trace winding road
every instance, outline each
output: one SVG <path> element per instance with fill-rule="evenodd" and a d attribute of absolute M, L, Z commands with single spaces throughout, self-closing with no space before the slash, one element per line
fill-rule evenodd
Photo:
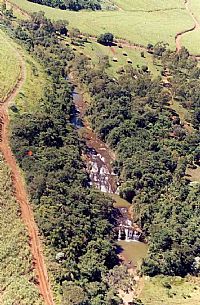
<path fill-rule="evenodd" d="M 175 37 L 176 47 L 176 51 L 179 52 L 182 46 L 181 47 L 181 42 L 182 36 L 189 32 L 196 31 L 196 30 L 200 30 L 200 24 L 189 6 L 190 5 L 189 0 L 185 0 L 185 7 L 192 19 L 193 19 L 194 23 L 193 27 L 190 28 L 181 32 L 177 33 Z"/>
<path fill-rule="evenodd" d="M 26 71 L 25 62 L 23 57 L 18 50 L 11 45 L 15 54 L 17 54 L 20 65 L 21 71 L 18 79 L 14 87 L 3 101 L 0 102 L 0 150 L 2 153 L 7 164 L 11 171 L 11 175 L 13 184 L 14 192 L 16 199 L 20 206 L 22 218 L 27 228 L 30 244 L 31 251 L 33 259 L 33 267 L 35 271 L 40 292 L 43 297 L 44 301 L 46 305 L 55 305 L 49 281 L 42 251 L 42 247 L 37 226 L 35 222 L 33 212 L 30 205 L 27 194 L 24 182 L 15 158 L 12 153 L 9 143 L 9 139 L 8 130 L 9 123 L 8 108 L 10 104 L 15 98 L 24 84 L 26 77 Z"/>

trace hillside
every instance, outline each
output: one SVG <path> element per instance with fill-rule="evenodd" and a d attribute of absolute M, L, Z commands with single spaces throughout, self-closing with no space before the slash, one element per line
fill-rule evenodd
<path fill-rule="evenodd" d="M 7 39 L 5 34 L 1 31 L 0 32 L 0 57 L 1 61 L 0 70 L 0 99 L 4 99 L 8 94 L 10 90 L 10 88 L 14 87 L 15 84 L 19 76 L 20 72 L 20 66 L 17 55 L 12 53 L 12 49 Z"/>
<path fill-rule="evenodd" d="M 16 160 L 12 153 L 9 143 L 8 128 L 9 123 L 8 108 L 11 105 L 13 111 L 17 112 L 17 107 L 12 105 L 15 99 L 26 82 L 26 65 L 22 48 L 14 42 L 11 38 L 1 31 L 4 43 L 2 46 L 1 61 L 3 63 L 2 70 L 6 75 L 8 88 L 1 101 L 0 110 L 0 149 L 2 158 L 9 169 L 9 175 L 6 168 L 2 167 L 1 189 L 3 206 L 6 208 L 2 216 L 2 227 L 1 232 L 5 240 L 3 244 L 7 246 L 2 250 L 2 259 L 5 263 L 3 271 L 4 278 L 7 281 L 2 284 L 4 285 L 2 299 L 5 304 L 16 302 L 18 304 L 40 304 L 44 303 L 54 305 L 43 255 L 41 243 L 31 206 L 29 202 L 23 178 L 17 165 Z M 17 67 L 17 76 L 4 65 L 4 57 L 12 63 L 13 70 Z M 10 252 L 11 244 L 16 242 L 14 255 L 12 259 L 13 252 Z M 9 224 L 5 225 L 6 218 L 9 214 L 8 223 Z M 7 77 L 7 71 L 10 71 L 10 78 Z M 6 257 L 3 251 L 7 251 Z M 27 81 L 30 80 L 27 76 Z M 27 65 L 30 69 L 29 63 Z M 14 59 L 13 52 L 15 53 Z M 1 161 L 3 167 L 3 161 Z"/>
<path fill-rule="evenodd" d="M 0 299 L 2 305 L 11 304 L 14 302 L 18 304 L 32 304 L 36 305 L 43 304 L 39 294 L 38 288 L 36 284 L 36 279 L 32 265 L 32 255 L 29 246 L 29 238 L 24 224 L 20 217 L 21 212 L 18 203 L 14 197 L 13 188 L 10 171 L 5 163 L 1 153 L 0 158 L 0 190 L 1 202 L 0 206 L 1 210 L 0 217 L 0 230 L 1 242 L 0 251 L 1 263 L 0 282 L 1 292 Z M 1 43 L 0 61 L 1 61 L 0 76 L 1 98 L 5 99 L 8 93 L 15 84 L 16 83 L 20 73 L 20 63 L 17 54 L 13 54 L 13 50 L 7 37 L 2 31 L 0 31 Z"/>
<path fill-rule="evenodd" d="M 40 296 L 36 281 L 36 277 L 32 265 L 32 255 L 29 246 L 29 238 L 24 224 L 20 217 L 21 214 L 18 203 L 13 196 L 13 189 L 10 172 L 3 159 L 1 154 L 0 157 L 0 190 L 1 202 L 0 206 L 1 210 L 0 217 L 0 235 L 1 239 L 0 254 L 1 263 L 0 282 L 1 291 L 0 298 L 1 305 L 13 304 L 14 303 L 22 305 L 40 305 L 44 304 Z"/>
<path fill-rule="evenodd" d="M 39 11 L 43 10 L 48 18 L 57 19 L 64 19 L 69 21 L 71 27 L 79 28 L 82 32 L 91 34 L 92 35 L 98 35 L 106 31 L 111 32 L 117 37 L 126 39 L 134 43 L 141 44 L 145 46 L 149 43 L 155 44 L 159 41 L 169 42 L 171 48 L 175 48 L 174 36 L 178 33 L 192 27 L 193 21 L 183 6 L 183 1 L 179 1 L 177 6 L 177 1 L 171 1 L 167 4 L 163 5 L 164 1 L 156 2 L 152 0 L 150 6 L 148 0 L 149 11 L 144 10 L 145 6 L 143 2 L 135 0 L 136 10 L 131 10 L 125 11 L 122 9 L 114 11 L 99 11 L 95 12 L 89 11 L 74 12 L 70 11 L 65 11 L 44 6 L 29 2 L 25 0 L 12 0 L 10 1 L 18 5 L 22 8 L 30 12 Z M 177 9 L 167 10 L 176 6 Z"/>
<path fill-rule="evenodd" d="M 150 278 L 143 279 L 145 284 L 143 290 L 139 296 L 145 305 L 164 305 L 162 304 L 171 305 L 181 305 L 179 304 L 188 305 L 198 305 L 199 303 L 200 293 L 199 278 L 189 278 L 183 279 L 179 277 L 164 277 L 160 277 Z"/>

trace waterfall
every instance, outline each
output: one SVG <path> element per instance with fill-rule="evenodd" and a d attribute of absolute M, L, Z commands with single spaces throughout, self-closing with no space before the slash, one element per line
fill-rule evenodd
<path fill-rule="evenodd" d="M 122 240 L 121 239 L 121 229 L 119 229 L 118 234 L 118 241 Z"/>
<path fill-rule="evenodd" d="M 129 231 L 126 227 L 125 229 L 125 241 L 129 241 L 129 235 L 128 237 Z"/>
<path fill-rule="evenodd" d="M 137 230 L 136 232 L 135 230 L 132 238 L 134 241 L 139 241 L 140 235 L 141 234 L 137 234 Z"/>

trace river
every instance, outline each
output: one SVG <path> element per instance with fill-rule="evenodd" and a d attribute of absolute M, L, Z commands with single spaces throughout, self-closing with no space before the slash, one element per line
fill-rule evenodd
<path fill-rule="evenodd" d="M 82 128 L 82 135 L 86 143 L 87 151 L 85 156 L 86 160 L 87 169 L 90 177 L 91 183 L 93 185 L 103 192 L 114 194 L 118 193 L 117 181 L 117 177 L 112 168 L 112 163 L 115 158 L 114 154 L 109 148 L 96 134 L 90 127 L 88 122 L 85 118 L 85 114 L 87 105 L 83 97 L 79 92 L 77 88 L 75 88 L 73 94 L 73 99 L 76 110 L 74 115 L 72 119 L 72 122 L 76 128 Z"/>
<path fill-rule="evenodd" d="M 84 156 L 91 185 L 108 194 L 116 201 L 118 205 L 116 208 L 118 216 L 117 219 L 117 227 L 124 225 L 131 222 L 130 226 L 134 233 L 135 229 L 141 236 L 141 231 L 136 224 L 132 224 L 129 209 L 131 205 L 127 201 L 121 205 L 118 188 L 119 183 L 117 177 L 113 171 L 112 164 L 115 159 L 115 154 L 111 150 L 97 135 L 91 128 L 85 116 L 87 107 L 87 103 L 77 87 L 74 88 L 73 95 L 73 99 L 75 107 L 75 112 L 71 120 L 72 124 L 81 132 L 82 137 L 85 141 L 87 149 Z M 128 243 L 127 240 L 120 240 L 118 243 L 119 248 L 118 249 L 123 258 L 127 262 L 132 262 L 130 267 L 138 266 L 146 255 L 147 251 L 147 245 L 134 239 L 130 239 Z"/>

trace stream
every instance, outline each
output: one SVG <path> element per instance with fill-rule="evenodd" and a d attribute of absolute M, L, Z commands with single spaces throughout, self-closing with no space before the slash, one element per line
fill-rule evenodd
<path fill-rule="evenodd" d="M 112 169 L 112 163 L 115 158 L 114 154 L 104 142 L 99 139 L 94 131 L 90 128 L 89 124 L 85 118 L 86 106 L 87 106 L 81 94 L 79 93 L 77 88 L 75 88 L 73 94 L 73 99 L 76 110 L 74 115 L 71 121 L 74 126 L 79 129 L 82 129 L 82 135 L 86 143 L 87 149 L 86 156 L 85 154 L 87 169 L 90 177 L 91 185 L 93 185 L 100 190 L 105 193 L 118 194 L 118 180 L 116 175 Z"/>
<path fill-rule="evenodd" d="M 119 192 L 119 182 L 117 177 L 112 168 L 112 164 L 115 159 L 115 154 L 110 149 L 96 134 L 91 128 L 85 116 L 87 107 L 87 103 L 76 86 L 73 92 L 73 100 L 75 107 L 75 112 L 71 119 L 71 123 L 81 132 L 82 137 L 85 141 L 87 149 L 84 157 L 87 169 L 90 179 L 90 184 L 101 191 L 112 195 L 120 201 Z M 117 222 L 116 229 L 118 236 L 119 254 L 122 253 L 122 259 L 129 263 L 129 268 L 134 267 L 139 264 L 146 255 L 147 251 L 147 246 L 144 242 L 139 242 L 142 235 L 142 232 L 137 225 L 132 223 L 131 217 L 129 211 L 130 204 L 126 202 L 129 206 L 120 205 L 118 201 L 118 207 L 115 208 Z"/>

